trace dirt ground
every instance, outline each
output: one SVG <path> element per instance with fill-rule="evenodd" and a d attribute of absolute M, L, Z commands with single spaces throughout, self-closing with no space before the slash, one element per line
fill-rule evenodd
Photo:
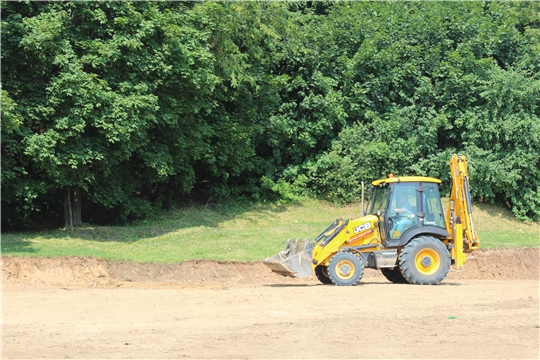
<path fill-rule="evenodd" d="M 539 249 L 482 250 L 469 257 L 464 272 L 454 272 L 439 286 L 392 285 L 376 270 L 367 270 L 361 286 L 341 287 L 319 284 L 314 277 L 302 280 L 284 278 L 272 273 L 261 263 L 226 263 L 207 261 L 193 261 L 169 265 L 123 263 L 84 258 L 39 259 L 2 257 L 2 359 L 125 358 L 250 358 L 290 359 L 295 358 L 397 358 L 486 359 L 503 358 L 540 359 Z"/>

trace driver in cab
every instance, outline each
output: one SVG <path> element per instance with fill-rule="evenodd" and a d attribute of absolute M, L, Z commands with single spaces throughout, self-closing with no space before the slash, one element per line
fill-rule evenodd
<path fill-rule="evenodd" d="M 398 201 L 398 207 L 393 210 L 400 216 L 404 216 L 408 213 L 412 213 L 413 211 L 412 205 L 410 204 L 408 200 L 408 196 L 404 194 L 403 194 L 399 196 Z"/>

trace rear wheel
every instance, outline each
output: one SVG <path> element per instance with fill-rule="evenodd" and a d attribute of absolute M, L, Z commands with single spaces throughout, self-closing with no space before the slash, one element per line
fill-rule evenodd
<path fill-rule="evenodd" d="M 423 285 L 436 285 L 441 283 L 446 277 L 449 271 L 451 262 L 449 253 L 445 245 L 438 239 L 428 236 L 423 236 L 412 240 L 401 250 L 399 261 L 399 267 L 403 276 L 409 283 Z"/>
<path fill-rule="evenodd" d="M 328 267 L 326 266 L 320 265 L 315 267 L 315 274 L 318 280 L 323 284 L 332 284 L 332 282 L 328 274 Z"/>
<path fill-rule="evenodd" d="M 356 256 L 351 253 L 346 252 L 336 253 L 331 260 L 328 267 L 328 275 L 333 284 L 343 286 L 348 286 L 357 284 L 362 278 L 364 274 L 364 266 L 361 260 Z"/>
<path fill-rule="evenodd" d="M 393 283 L 401 284 L 405 284 L 409 282 L 403 277 L 403 276 L 398 266 L 396 266 L 396 267 L 392 269 L 386 268 L 382 268 L 381 271 L 383 275 L 384 275 L 386 279 Z"/>

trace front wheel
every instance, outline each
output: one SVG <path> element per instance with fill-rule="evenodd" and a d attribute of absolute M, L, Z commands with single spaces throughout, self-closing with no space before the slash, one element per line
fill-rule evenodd
<path fill-rule="evenodd" d="M 362 261 L 358 257 L 351 253 L 347 252 L 339 252 L 330 261 L 328 268 L 328 275 L 333 284 L 344 286 L 356 285 L 362 278 L 364 274 L 364 266 Z"/>
<path fill-rule="evenodd" d="M 413 239 L 401 251 L 399 259 L 399 267 L 405 280 L 412 284 L 425 285 L 438 285 L 445 279 L 449 271 L 451 262 L 449 253 L 445 245 L 439 240 L 430 236 L 424 236 Z"/>

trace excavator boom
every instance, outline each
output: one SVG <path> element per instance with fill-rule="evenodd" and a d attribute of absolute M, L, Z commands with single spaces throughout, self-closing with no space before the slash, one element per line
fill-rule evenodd
<path fill-rule="evenodd" d="M 463 155 L 453 155 L 450 161 L 450 168 L 452 180 L 452 186 L 446 219 L 447 227 L 452 239 L 454 246 L 451 250 L 451 255 L 455 262 L 456 268 L 461 269 L 465 260 L 465 253 L 468 253 L 479 248 L 480 240 L 474 229 L 472 217 L 472 205 L 466 157 Z"/>

